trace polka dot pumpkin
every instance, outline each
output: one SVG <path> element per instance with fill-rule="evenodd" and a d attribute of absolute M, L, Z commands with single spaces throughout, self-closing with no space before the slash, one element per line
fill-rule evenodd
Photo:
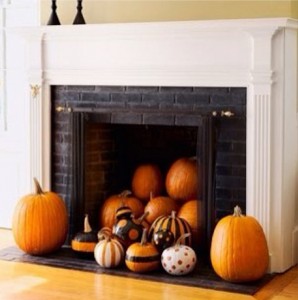
<path fill-rule="evenodd" d="M 161 261 L 162 266 L 166 272 L 172 275 L 184 275 L 188 274 L 193 271 L 197 263 L 197 259 L 195 251 L 190 247 L 185 245 L 181 245 L 179 239 L 178 239 L 175 245 L 171 247 L 167 248 L 162 252 Z"/>

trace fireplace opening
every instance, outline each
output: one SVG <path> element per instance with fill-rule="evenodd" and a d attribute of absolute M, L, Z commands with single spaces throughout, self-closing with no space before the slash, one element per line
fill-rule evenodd
<path fill-rule="evenodd" d="M 212 232 L 217 220 L 226 215 L 231 213 L 235 205 L 240 205 L 245 213 L 246 203 L 246 88 L 146 87 L 116 87 L 54 86 L 52 90 L 52 189 L 58 192 L 64 198 L 68 208 L 70 224 L 68 242 L 82 227 L 84 214 L 88 213 L 92 226 L 95 230 L 99 229 L 98 212 L 105 199 L 109 196 L 131 188 L 131 181 L 133 172 L 137 166 L 143 163 L 153 163 L 159 166 L 164 177 L 172 162 L 182 157 L 196 157 L 202 188 L 196 197 L 202 204 L 198 219 L 202 232 L 200 244 L 192 246 L 196 251 L 208 256 Z"/>

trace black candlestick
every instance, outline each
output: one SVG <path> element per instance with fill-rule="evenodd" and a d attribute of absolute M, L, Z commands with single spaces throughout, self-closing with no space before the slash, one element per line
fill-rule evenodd
<path fill-rule="evenodd" d="M 83 24 L 85 24 L 85 22 L 84 18 L 82 14 L 82 0 L 78 0 L 77 11 L 77 12 L 76 16 L 73 22 L 74 25 Z"/>
<path fill-rule="evenodd" d="M 51 9 L 52 7 L 52 12 L 48 22 L 47 25 L 60 25 L 60 22 L 58 16 L 56 12 L 57 7 L 56 2 L 56 0 L 52 0 L 52 4 Z"/>

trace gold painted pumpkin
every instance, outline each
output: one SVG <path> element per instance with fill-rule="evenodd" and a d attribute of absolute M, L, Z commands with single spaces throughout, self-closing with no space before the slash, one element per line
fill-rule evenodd
<path fill-rule="evenodd" d="M 245 216 L 241 214 L 241 210 L 237 205 L 234 209 L 234 214 L 223 218 L 217 223 L 212 237 L 210 258 L 213 268 L 218 275 L 225 280 L 232 282 L 247 282 L 259 279 L 266 273 L 269 261 L 269 253 L 265 235 L 261 226 L 255 218 L 250 216 Z"/>
<path fill-rule="evenodd" d="M 160 265 L 160 255 L 158 251 L 155 246 L 151 243 L 147 242 L 147 231 L 145 228 L 143 231 L 141 242 L 131 244 L 126 251 L 125 262 L 128 269 L 134 272 L 141 273 L 152 271 L 158 269 Z"/>
<path fill-rule="evenodd" d="M 112 229 L 116 221 L 116 215 L 117 209 L 123 206 L 126 206 L 130 208 L 134 217 L 138 218 L 142 215 L 144 210 L 144 206 L 142 202 L 138 198 L 131 196 L 131 191 L 125 190 L 120 194 L 111 196 L 106 199 L 103 204 L 99 211 L 99 226 L 100 228 L 104 227 L 108 227 Z"/>
<path fill-rule="evenodd" d="M 159 196 L 162 190 L 163 186 L 162 174 L 158 166 L 154 164 L 142 164 L 136 168 L 132 177 L 132 191 L 135 196 L 140 199 L 147 202 L 150 198 L 151 192 L 155 196 Z"/>
<path fill-rule="evenodd" d="M 166 185 L 166 190 L 169 196 L 174 199 L 178 201 L 184 202 L 191 199 L 196 199 L 198 196 L 200 187 L 200 183 L 199 172 L 196 158 L 180 158 L 173 163 L 170 167 L 167 173 L 165 187 Z"/>
<path fill-rule="evenodd" d="M 12 231 L 16 244 L 26 253 L 34 255 L 42 255 L 47 254 L 59 249 L 64 243 L 67 235 L 68 227 L 68 216 L 65 204 L 58 194 L 50 191 L 44 192 L 36 178 L 34 180 L 36 190 L 35 194 L 30 194 L 23 197 L 19 200 L 14 210 L 12 226 Z"/>

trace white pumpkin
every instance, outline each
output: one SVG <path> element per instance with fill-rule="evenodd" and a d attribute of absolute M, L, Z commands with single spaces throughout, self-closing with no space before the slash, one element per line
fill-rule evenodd
<path fill-rule="evenodd" d="M 186 245 L 181 245 L 180 241 L 191 234 L 183 234 L 177 241 L 174 246 L 167 248 L 162 252 L 161 261 L 162 266 L 166 272 L 172 275 L 184 275 L 188 274 L 193 271 L 197 263 L 197 259 L 195 251 L 190 247 Z"/>
<path fill-rule="evenodd" d="M 98 242 L 94 250 L 94 256 L 96 261 L 101 267 L 108 268 L 113 268 L 119 266 L 124 260 L 124 256 L 125 254 L 124 249 L 121 243 L 116 239 L 110 238 L 112 237 L 108 237 Z"/>

